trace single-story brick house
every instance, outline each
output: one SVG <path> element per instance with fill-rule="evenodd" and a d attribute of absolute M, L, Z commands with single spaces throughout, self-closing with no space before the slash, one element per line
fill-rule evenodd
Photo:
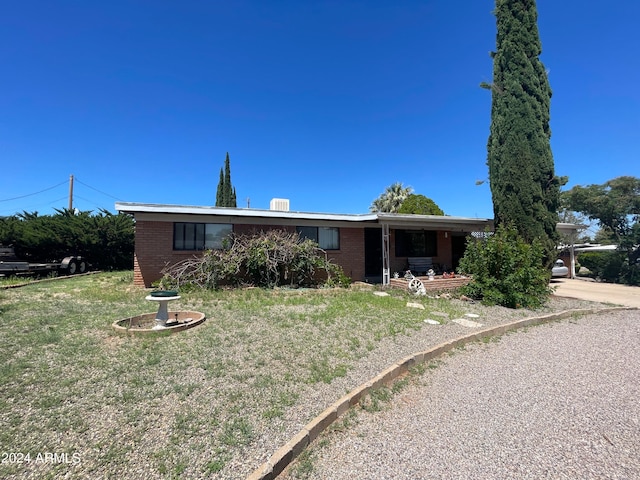
<path fill-rule="evenodd" d="M 380 213 L 360 214 L 337 214 L 288 211 L 288 202 L 273 202 L 270 210 L 256 209 L 152 204 L 117 202 L 114 207 L 120 212 L 133 215 L 135 220 L 134 284 L 148 286 L 162 277 L 161 271 L 167 265 L 176 263 L 208 248 L 221 248 L 223 239 L 231 233 L 238 234 L 278 229 L 294 232 L 317 241 L 335 263 L 339 264 L 353 280 L 387 284 L 394 272 L 402 272 L 408 268 L 410 259 L 429 259 L 435 269 L 450 271 L 455 269 L 464 252 L 467 235 L 493 228 L 493 220 L 461 217 Z"/>

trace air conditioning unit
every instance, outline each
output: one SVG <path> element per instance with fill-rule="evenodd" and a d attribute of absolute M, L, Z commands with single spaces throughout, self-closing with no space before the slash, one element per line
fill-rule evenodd
<path fill-rule="evenodd" d="M 270 210 L 283 211 L 289 211 L 289 199 L 275 198 L 273 198 L 270 202 Z"/>

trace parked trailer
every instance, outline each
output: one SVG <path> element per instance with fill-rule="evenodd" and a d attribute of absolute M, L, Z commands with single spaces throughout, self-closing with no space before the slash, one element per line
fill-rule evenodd
<path fill-rule="evenodd" d="M 61 275 L 73 275 L 79 273 L 84 273 L 88 270 L 89 266 L 88 262 L 82 256 L 69 256 L 64 258 L 61 262 L 45 263 L 30 263 L 19 259 L 16 255 L 13 247 L 8 247 L 0 246 L 0 276 L 21 275 L 44 275 L 55 272 Z"/>

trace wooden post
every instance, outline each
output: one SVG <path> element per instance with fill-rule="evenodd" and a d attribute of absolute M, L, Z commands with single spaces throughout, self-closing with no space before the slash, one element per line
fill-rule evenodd
<path fill-rule="evenodd" d="M 73 207 L 73 190 L 74 176 L 70 174 L 69 193 L 69 200 L 68 207 L 69 211 L 72 211 Z"/>

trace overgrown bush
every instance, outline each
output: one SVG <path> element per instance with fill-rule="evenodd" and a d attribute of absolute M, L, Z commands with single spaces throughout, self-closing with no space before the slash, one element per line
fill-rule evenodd
<path fill-rule="evenodd" d="M 113 214 L 103 209 L 96 214 L 89 211 L 77 212 L 63 208 L 53 215 L 39 215 L 35 212 L 0 218 L 0 244 L 13 245 L 18 257 L 28 262 L 57 262 L 70 255 L 79 255 L 85 257 L 94 269 L 107 270 L 133 269 L 134 245 L 134 219 L 128 214 Z"/>
<path fill-rule="evenodd" d="M 461 293 L 489 305 L 499 305 L 511 308 L 537 308 L 545 304 L 552 292 L 549 287 L 550 271 L 543 266 L 545 251 L 540 242 L 527 243 L 518 235 L 515 228 L 499 226 L 493 235 L 487 234 L 482 239 L 469 238 L 465 254 L 460 263 L 459 272 L 472 276 L 472 281 L 461 289 Z"/>
<path fill-rule="evenodd" d="M 338 265 L 332 263 L 327 259 L 326 252 L 318 247 L 317 243 L 310 240 L 301 240 L 297 233 L 292 233 L 281 230 L 269 230 L 269 231 L 246 235 L 235 235 L 228 239 L 223 250 L 207 250 L 202 255 L 185 260 L 164 269 L 161 286 L 169 288 L 183 288 L 187 286 L 197 286 L 203 288 L 216 288 L 221 285 L 251 285 L 265 287 L 272 287 L 285 285 L 298 286 L 316 285 L 323 282 L 329 285 L 346 286 L 351 282 Z"/>

